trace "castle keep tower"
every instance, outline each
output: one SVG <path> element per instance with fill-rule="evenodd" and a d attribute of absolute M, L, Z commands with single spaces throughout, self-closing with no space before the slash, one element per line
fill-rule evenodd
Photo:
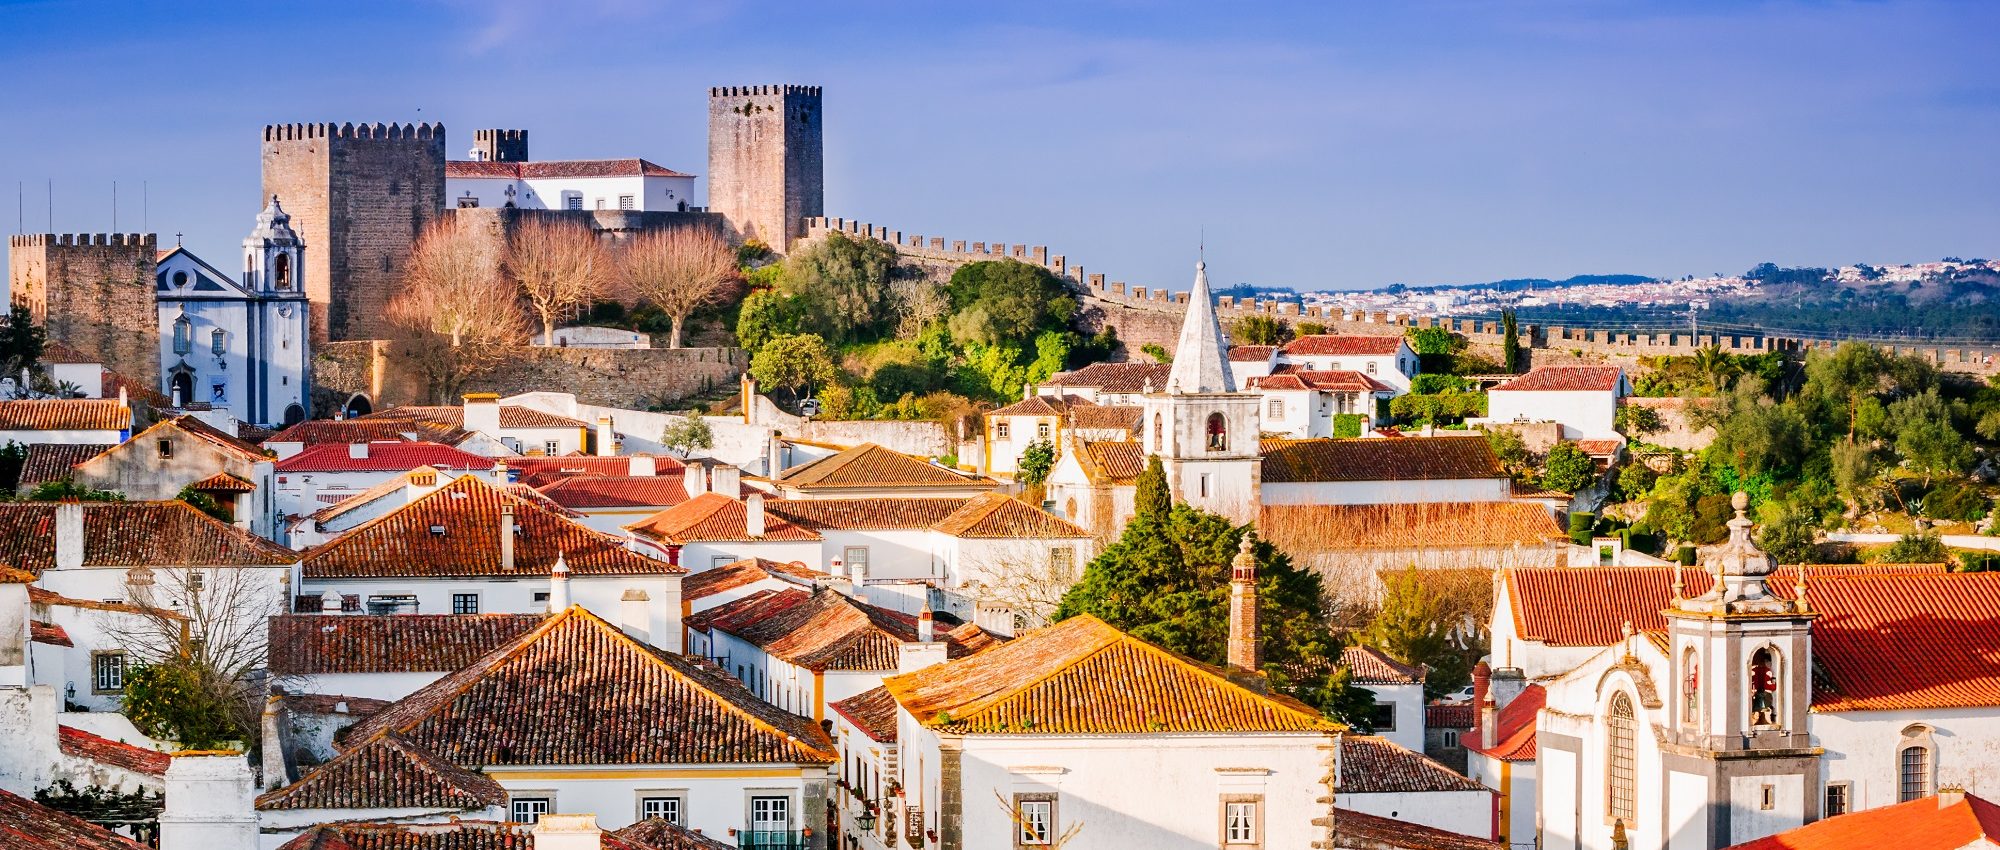
<path fill-rule="evenodd" d="M 155 234 L 29 234 L 10 237 L 10 281 L 12 301 L 27 307 L 46 328 L 49 338 L 100 358 L 106 367 L 136 381 L 152 384 L 159 373 L 157 324 L 152 300 L 157 248 Z"/>
<path fill-rule="evenodd" d="M 709 111 L 709 210 L 723 215 L 732 241 L 760 239 L 781 253 L 803 233 L 803 219 L 824 214 L 821 90 L 818 86 L 772 85 L 711 88 Z"/>
<path fill-rule="evenodd" d="M 314 340 L 373 339 L 387 335 L 383 316 L 389 303 L 401 289 L 404 266 L 412 242 L 442 212 L 445 194 L 445 129 L 439 124 L 320 124 L 267 125 L 263 130 L 261 200 L 276 195 L 283 198 L 297 235 L 314 249 L 306 254 L 302 278 L 311 302 Z"/>
<path fill-rule="evenodd" d="M 528 162 L 527 130 L 482 129 L 474 131 L 475 142 L 470 154 L 471 161 L 494 162 Z"/>

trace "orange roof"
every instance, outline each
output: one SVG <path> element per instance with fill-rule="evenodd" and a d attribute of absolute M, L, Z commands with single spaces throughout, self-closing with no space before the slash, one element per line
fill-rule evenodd
<path fill-rule="evenodd" d="M 1901 850 L 1955 850 L 2000 844 L 2000 806 L 1969 793 L 1956 802 L 1945 806 L 1938 797 L 1928 797 L 1828 818 L 1815 823 L 1735 846 L 1729 850 L 1850 850 L 1854 848 L 1892 846 Z"/>
<path fill-rule="evenodd" d="M 1290 551 L 1317 551 L 1342 548 L 1416 548 L 1540 546 L 1568 538 L 1547 507 L 1527 502 L 1439 503 L 1344 505 L 1264 505 L 1260 512 L 1259 532 Z"/>
<path fill-rule="evenodd" d="M 150 776 L 164 776 L 172 757 L 167 753 L 106 738 L 87 731 L 67 726 L 58 726 L 58 746 L 63 753 Z"/>
<path fill-rule="evenodd" d="M 986 493 L 968 500 L 949 515 L 931 527 L 935 530 L 955 537 L 996 539 L 1003 538 L 1088 538 L 1089 533 L 1069 522 L 1007 495 L 996 493 Z"/>
<path fill-rule="evenodd" d="M 1283 346 L 1282 353 L 1292 356 L 1385 356 L 1394 355 L 1403 344 L 1403 336 L 1393 336 L 1319 334 L 1302 336 Z"/>
<path fill-rule="evenodd" d="M 64 628 L 58 624 L 36 620 L 29 620 L 30 642 L 63 647 L 75 647 L 74 643 Z"/>
<path fill-rule="evenodd" d="M 1078 407 L 1095 406 L 1090 402 L 1074 395 L 1060 396 L 1033 395 L 1012 404 L 988 412 L 985 416 L 1065 416 Z"/>
<path fill-rule="evenodd" d="M 621 539 L 581 525 L 538 502 L 506 493 L 476 476 L 465 475 L 416 500 L 362 524 L 305 554 L 300 564 L 305 577 L 500 576 L 547 576 L 559 554 L 573 575 L 627 575 L 679 573 L 682 568 L 630 551 Z M 502 508 L 511 505 L 516 527 L 512 568 L 502 567 L 500 540 Z"/>
<path fill-rule="evenodd" d="M 288 614 L 272 616 L 268 620 L 269 668 L 278 675 L 295 676 L 365 673 L 451 672 L 470 665 L 490 651 L 511 641 L 543 622 L 543 614 L 404 614 L 382 615 L 342 614 Z"/>
<path fill-rule="evenodd" d="M 731 541 L 752 539 L 747 534 L 747 507 L 744 502 L 713 492 L 695 497 L 638 522 L 623 527 L 640 536 L 675 544 L 705 541 Z M 766 501 L 765 533 L 760 539 L 768 541 L 800 541 L 821 539 L 819 534 L 769 510 L 770 499 Z"/>
<path fill-rule="evenodd" d="M 826 530 L 933 530 L 963 538 L 1022 538 L 1057 539 L 1089 537 L 1088 533 L 1070 523 L 1001 494 L 986 493 L 976 497 L 926 498 L 765 499 L 765 540 L 815 540 Z M 703 541 L 735 541 L 752 539 L 747 528 L 748 505 L 712 492 L 659 512 L 648 519 L 624 526 L 636 534 L 674 544 Z"/>
<path fill-rule="evenodd" d="M 1360 372 L 1351 370 L 1310 370 L 1282 367 L 1272 375 L 1251 378 L 1247 383 L 1250 388 L 1269 390 L 1315 390 L 1335 392 L 1388 392 L 1392 388 Z"/>
<path fill-rule="evenodd" d="M 1317 483 L 1321 482 L 1431 480 L 1505 478 L 1505 474 L 1483 435 L 1394 440 L 1361 438 L 1341 439 L 1268 439 L 1260 442 L 1264 483 Z"/>
<path fill-rule="evenodd" d="M 573 510 L 628 507 L 663 507 L 684 503 L 688 497 L 682 472 L 677 470 L 654 476 L 629 476 L 576 475 L 560 478 L 537 488 L 542 495 L 555 502 Z"/>
<path fill-rule="evenodd" d="M 1576 441 L 1577 448 L 1587 455 L 1594 457 L 1608 457 L 1616 455 L 1625 445 L 1623 441 L 1615 439 L 1586 439 Z"/>
<path fill-rule="evenodd" d="M 256 488 L 253 484 L 242 479 L 224 472 L 219 472 L 187 486 L 192 490 L 214 492 L 254 492 Z"/>
<path fill-rule="evenodd" d="M 917 640 L 917 618 L 863 603 L 835 590 L 820 590 L 809 595 L 789 590 L 776 595 L 789 601 L 773 609 L 764 600 L 754 596 L 713 609 L 706 627 L 724 631 L 794 665 L 812 670 L 891 671 L 897 669 L 901 645 Z M 963 624 L 948 616 L 937 615 L 934 637 L 945 641 L 949 659 L 967 656 L 1000 643 L 999 639 L 973 625 Z M 731 609 L 740 607 L 759 609 L 754 616 L 735 616 Z"/>
<path fill-rule="evenodd" d="M 1539 683 L 1528 686 L 1509 703 L 1495 712 L 1494 721 L 1496 745 L 1490 749 L 1482 746 L 1483 736 L 1477 728 L 1460 737 L 1462 745 L 1469 751 L 1506 761 L 1533 761 L 1536 757 L 1536 723 L 1539 712 L 1546 703 L 1546 690 Z"/>
<path fill-rule="evenodd" d="M 1227 358 L 1233 362 L 1261 362 L 1268 361 L 1279 346 L 1273 345 L 1233 345 L 1228 349 Z"/>
<path fill-rule="evenodd" d="M 896 713 L 898 705 L 885 688 L 878 686 L 849 698 L 829 704 L 829 708 L 853 724 L 872 740 L 881 743 L 894 743 L 897 738 Z"/>
<path fill-rule="evenodd" d="M 84 567 L 187 566 L 226 566 L 277 567 L 297 563 L 298 554 L 207 515 L 185 502 L 171 500 L 154 502 L 81 502 L 85 541 L 83 563 Z M 39 574 L 54 567 L 54 525 L 58 504 L 49 502 L 0 503 L 0 561 Z"/>
<path fill-rule="evenodd" d="M 483 774 L 463 768 L 425 750 L 411 746 L 393 734 L 378 734 L 304 774 L 296 783 L 269 791 L 256 798 L 255 807 L 259 810 L 342 809 L 480 809 L 503 804 L 508 796 L 498 783 Z"/>
<path fill-rule="evenodd" d="M 963 473 L 871 443 L 864 444 L 787 469 L 773 479 L 777 486 L 805 490 L 820 490 L 846 488 L 943 487 L 954 489 L 997 486 L 991 479 Z"/>
<path fill-rule="evenodd" d="M 44 482 L 70 477 L 77 466 L 115 447 L 115 444 L 74 444 L 34 443 L 27 446 L 19 475 L 18 486 L 24 490 Z"/>
<path fill-rule="evenodd" d="M 1072 426 L 1079 429 L 1096 430 L 1119 430 L 1130 432 L 1137 428 L 1143 415 L 1143 409 L 1136 406 L 1093 405 L 1076 407 L 1071 410 Z"/>
<path fill-rule="evenodd" d="M 0 846 L 12 850 L 148 850 L 145 846 L 69 814 L 60 812 L 6 791 L 0 789 Z"/>
<path fill-rule="evenodd" d="M 1515 391 L 1615 391 L 1619 386 L 1623 373 L 1621 368 L 1613 366 L 1542 366 L 1491 389 L 1496 392 Z"/>
<path fill-rule="evenodd" d="M 318 824 L 279 846 L 279 850 L 533 850 L 535 844 L 533 834 L 534 824 L 468 820 L 454 817 L 449 822 L 427 823 L 377 822 L 339 822 Z M 673 834 L 691 839 L 680 843 L 661 843 L 656 840 L 629 839 L 622 836 L 630 830 L 635 835 L 647 835 L 629 827 L 616 833 L 606 831 L 598 837 L 597 850 L 727 850 L 728 846 L 683 830 Z"/>
<path fill-rule="evenodd" d="M 1404 793 L 1486 791 L 1484 786 L 1423 755 L 1378 736 L 1349 734 L 1341 737 L 1339 793 Z"/>
<path fill-rule="evenodd" d="M 428 439 L 436 442 L 453 443 L 457 441 L 452 437 L 453 428 L 418 422 L 408 418 L 376 418 L 333 420 L 307 420 L 288 427 L 266 439 L 265 443 L 299 443 L 310 446 L 326 443 L 348 443 L 406 439 Z"/>
<path fill-rule="evenodd" d="M 503 429 L 560 428 L 585 428 L 587 424 L 579 420 L 549 413 L 533 408 L 515 405 L 499 405 L 499 427 Z M 428 424 L 453 428 L 464 428 L 463 406 L 420 406 L 410 405 L 398 407 L 361 417 L 362 420 L 379 419 L 405 419 Z"/>
<path fill-rule="evenodd" d="M 21 430 L 92 430 L 125 431 L 133 427 L 132 411 L 114 399 L 31 399 L 0 401 L 0 430 L 12 431 Z"/>
<path fill-rule="evenodd" d="M 1047 386 L 1092 388 L 1101 392 L 1116 393 L 1139 393 L 1149 384 L 1158 391 L 1164 389 L 1172 367 L 1170 363 L 1117 362 L 1091 364 L 1080 369 L 1053 374 L 1040 385 Z"/>
<path fill-rule="evenodd" d="M 1392 818 L 1337 807 L 1332 818 L 1337 847 L 1392 847 L 1401 850 L 1506 850 L 1507 845 L 1500 842 L 1471 836 Z"/>
<path fill-rule="evenodd" d="M 1348 646 L 1342 652 L 1341 665 L 1351 670 L 1353 682 L 1360 684 L 1421 684 L 1427 675 L 1424 667 L 1404 664 L 1396 661 L 1376 648 L 1363 646 Z"/>
<path fill-rule="evenodd" d="M 1123 633 L 1093 616 L 1083 614 L 967 658 L 884 679 L 884 685 L 902 708 L 929 727 L 963 733 L 1140 734 L 1183 732 L 1335 732 L 1343 728 L 1297 700 L 1252 690 L 1222 672 Z"/>
<path fill-rule="evenodd" d="M 1090 481 L 1117 484 L 1131 483 L 1146 469 L 1147 457 L 1140 442 L 1082 442 L 1076 456 Z"/>
<path fill-rule="evenodd" d="M 765 579 L 775 579 L 810 590 L 815 580 L 831 578 L 829 574 L 810 569 L 799 563 L 782 563 L 759 558 L 749 558 L 690 574 L 684 578 L 681 585 L 683 601 L 690 602 L 732 589 L 749 585 Z"/>

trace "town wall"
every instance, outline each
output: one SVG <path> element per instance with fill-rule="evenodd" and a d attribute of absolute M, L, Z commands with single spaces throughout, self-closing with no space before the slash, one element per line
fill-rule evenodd
<path fill-rule="evenodd" d="M 613 407 L 642 409 L 667 405 L 720 388 L 732 387 L 747 366 L 748 356 L 736 348 L 584 349 L 521 346 L 509 350 L 500 365 L 466 382 L 463 392 L 494 392 L 504 396 L 554 388 L 575 394 L 581 403 Z M 366 396 L 376 411 L 395 405 L 437 403 L 425 396 L 425 382 L 409 368 L 407 355 L 387 341 L 362 340 L 330 343 L 315 349 L 315 376 L 317 387 L 342 401 L 357 393 Z"/>
<path fill-rule="evenodd" d="M 151 387 L 157 387 L 159 371 L 158 314 L 154 301 L 157 243 L 155 234 L 31 234 L 10 236 L 9 278 L 13 303 L 26 305 L 45 326 L 50 338 L 102 359 L 105 367 Z"/>
<path fill-rule="evenodd" d="M 293 225 L 307 245 L 303 284 L 313 305 L 314 341 L 368 339 L 383 336 L 386 308 L 401 286 L 410 245 L 444 208 L 446 139 L 442 124 L 270 124 L 263 129 L 261 206 L 275 193 L 291 215 Z"/>
<path fill-rule="evenodd" d="M 782 254 L 803 233 L 801 223 L 824 213 L 823 127 L 820 86 L 768 85 L 711 88 L 709 104 L 709 209 L 726 218 L 729 238 L 735 243 L 758 238 Z"/>
<path fill-rule="evenodd" d="M 1084 295 L 1085 321 L 1090 331 L 1111 325 L 1130 354 L 1149 342 L 1173 350 L 1188 293 L 1112 280 L 1042 246 L 962 240 L 916 234 L 843 218 L 817 217 L 804 221 L 804 239 L 816 239 L 834 231 L 889 243 L 905 259 L 926 267 L 1010 258 L 1046 268 Z M 1774 351 L 1797 352 L 1835 347 L 1839 340 L 1715 333 L 1643 333 L 1523 324 L 1516 337 L 1532 365 L 1603 362 L 1636 363 L 1638 357 L 1684 355 L 1712 346 L 1728 353 L 1750 355 Z M 1473 353 L 1497 360 L 1505 339 L 1498 321 L 1417 316 L 1379 311 L 1351 311 L 1268 301 L 1244 301 L 1224 296 L 1217 300 L 1217 313 L 1226 322 L 1244 315 L 1269 315 L 1291 323 L 1306 321 L 1324 324 L 1329 334 L 1402 335 L 1412 328 L 1441 327 L 1466 337 Z M 1885 352 L 1922 358 L 1945 370 L 1981 375 L 2000 375 L 2000 344 L 1977 346 L 1942 346 L 1876 342 Z"/>
<path fill-rule="evenodd" d="M 497 236 L 504 237 L 523 222 L 530 220 L 577 222 L 588 227 L 604 241 L 615 244 L 629 239 L 641 232 L 687 226 L 714 228 L 719 232 L 726 227 L 724 216 L 713 212 L 529 209 L 493 207 L 445 210 L 445 214 L 459 221 L 488 229 Z"/>

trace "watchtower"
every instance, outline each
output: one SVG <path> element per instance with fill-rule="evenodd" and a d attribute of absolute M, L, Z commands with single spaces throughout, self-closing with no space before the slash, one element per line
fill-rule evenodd
<path fill-rule="evenodd" d="M 529 160 L 526 130 L 482 129 L 474 131 L 475 143 L 470 152 L 470 158 L 474 161 L 497 162 L 525 162 Z"/>
<path fill-rule="evenodd" d="M 152 385 L 159 372 L 157 319 L 153 303 L 157 246 L 155 234 L 98 234 L 31 234 L 10 236 L 10 284 L 12 301 L 27 307 L 46 329 L 49 338 L 100 358 L 105 366 L 133 380 Z"/>
<path fill-rule="evenodd" d="M 769 85 L 711 88 L 709 111 L 709 209 L 723 216 L 732 241 L 761 240 L 783 253 L 803 233 L 803 219 L 824 215 L 823 131 L 820 86 Z"/>
<path fill-rule="evenodd" d="M 385 337 L 384 318 L 388 304 L 402 287 L 405 263 L 415 238 L 442 213 L 445 196 L 445 128 L 440 124 L 317 124 L 266 125 L 263 132 L 261 202 L 274 194 L 283 198 L 295 231 L 313 250 L 306 255 L 303 279 L 312 307 L 314 341 Z"/>

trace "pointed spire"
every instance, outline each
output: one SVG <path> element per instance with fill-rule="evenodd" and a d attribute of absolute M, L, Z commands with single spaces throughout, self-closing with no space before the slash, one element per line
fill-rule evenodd
<path fill-rule="evenodd" d="M 1236 390 L 1226 355 L 1226 347 L 1207 278 L 1205 262 L 1197 262 L 1195 279 L 1178 339 L 1168 383 L 1170 392 L 1187 393 L 1228 393 Z"/>

